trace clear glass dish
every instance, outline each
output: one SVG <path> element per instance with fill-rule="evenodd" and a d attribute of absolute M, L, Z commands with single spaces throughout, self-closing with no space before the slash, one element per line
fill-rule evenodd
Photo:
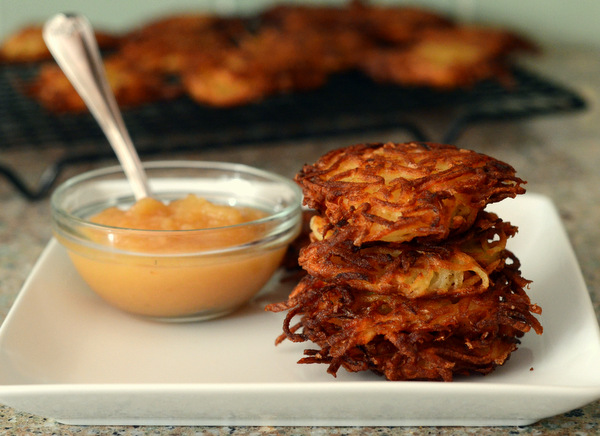
<path fill-rule="evenodd" d="M 166 203 L 193 194 L 215 204 L 256 209 L 262 213 L 262 217 L 245 223 L 223 227 L 187 230 L 143 230 L 102 225 L 91 222 L 89 218 L 109 207 L 128 208 L 136 202 L 121 167 L 112 167 L 91 171 L 74 177 L 58 187 L 51 197 L 53 232 L 56 238 L 66 249 L 76 269 L 89 286 L 109 304 L 130 313 L 162 320 L 179 321 L 205 320 L 227 314 L 241 306 L 259 292 L 279 266 L 288 245 L 299 234 L 301 218 L 301 192 L 293 181 L 272 173 L 239 164 L 192 161 L 164 161 L 144 164 L 154 198 Z"/>

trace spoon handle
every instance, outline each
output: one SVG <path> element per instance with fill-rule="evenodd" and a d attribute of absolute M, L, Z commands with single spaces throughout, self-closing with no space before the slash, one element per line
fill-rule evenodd
<path fill-rule="evenodd" d="M 127 130 L 113 93 L 108 83 L 97 43 L 90 23 L 84 16 L 70 14 L 58 14 L 45 23 L 43 31 L 43 38 L 49 50 L 62 70 L 86 104 L 100 126 L 114 150 L 134 193 L 135 198 L 139 199 L 150 196 L 150 191 L 143 167 Z"/>

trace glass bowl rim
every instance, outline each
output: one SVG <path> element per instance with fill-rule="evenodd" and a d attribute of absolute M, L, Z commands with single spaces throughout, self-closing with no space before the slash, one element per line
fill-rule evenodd
<path fill-rule="evenodd" d="M 284 223 L 289 218 L 294 216 L 296 210 L 301 211 L 302 192 L 293 180 L 272 172 L 247 165 L 238 163 L 211 161 L 196 161 L 171 160 L 167 161 L 151 161 L 142 163 L 146 170 L 175 169 L 189 169 L 212 170 L 244 173 L 260 177 L 268 181 L 284 184 L 294 192 L 299 200 L 278 211 L 258 219 L 232 225 L 199 229 L 163 230 L 137 229 L 105 225 L 91 222 L 86 218 L 79 217 L 69 212 L 58 204 L 60 198 L 70 188 L 85 181 L 104 176 L 121 173 L 125 181 L 124 171 L 120 165 L 116 165 L 94 169 L 74 176 L 61 183 L 52 194 L 50 200 L 51 211 L 54 221 L 60 221 L 55 217 L 58 216 L 71 225 L 78 225 L 90 228 L 115 232 L 127 232 L 133 234 L 154 234 L 158 235 L 175 234 L 188 234 L 198 232 L 214 232 L 265 224 L 272 221 L 282 220 Z"/>

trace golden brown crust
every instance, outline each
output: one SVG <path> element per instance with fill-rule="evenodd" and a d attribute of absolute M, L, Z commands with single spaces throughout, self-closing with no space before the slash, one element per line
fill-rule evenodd
<path fill-rule="evenodd" d="M 490 287 L 489 275 L 495 271 L 503 269 L 507 259 L 514 257 L 505 249 L 507 239 L 516 233 L 516 228 L 508 223 L 504 223 L 496 215 L 481 211 L 475 224 L 465 233 L 440 243 L 420 242 L 399 244 L 391 243 L 368 244 L 357 248 L 341 231 L 331 238 L 311 243 L 300 252 L 299 263 L 307 273 L 319 280 L 332 284 L 343 284 L 354 289 L 390 295 L 401 295 L 407 298 L 417 298 L 447 295 L 459 296 L 484 292 Z"/>
<path fill-rule="evenodd" d="M 455 375 L 475 373 L 487 374 L 496 367 L 503 364 L 517 347 L 519 337 L 531 329 L 541 334 L 543 329 L 533 314 L 541 313 L 540 307 L 532 304 L 523 289 L 528 282 L 520 277 L 517 264 L 506 268 L 492 276 L 493 286 L 484 293 L 459 297 L 422 298 L 412 299 L 362 291 L 343 285 L 330 285 L 309 276 L 304 277 L 286 302 L 267 306 L 267 310 L 276 312 L 288 310 L 284 325 L 284 333 L 276 342 L 286 339 L 296 342 L 311 341 L 321 349 L 305 351 L 306 356 L 298 363 L 325 363 L 329 365 L 328 372 L 335 376 L 340 366 L 351 372 L 369 370 L 382 374 L 389 380 L 438 380 L 451 381 Z M 296 317 L 300 318 L 296 324 L 292 323 Z"/>
<path fill-rule="evenodd" d="M 419 237 L 428 237 L 435 240 L 441 240 L 453 233 L 463 232 L 472 225 L 477 215 L 486 205 L 524 192 L 523 181 L 515 176 L 515 170 L 509 165 L 482 154 L 442 144 L 412 142 L 401 144 L 387 143 L 361 144 L 329 152 L 312 165 L 305 165 L 295 178 L 303 190 L 305 204 L 321 214 L 314 229 L 323 236 L 337 228 L 343 228 L 347 236 L 357 245 L 372 241 L 404 242 Z"/>
<path fill-rule="evenodd" d="M 300 250 L 299 263 L 306 273 L 285 301 L 268 305 L 265 310 L 276 312 L 287 311 L 282 334 L 275 341 L 313 342 L 318 349 L 308 349 L 299 363 L 323 363 L 328 365 L 328 372 L 335 376 L 341 366 L 351 372 L 370 370 L 390 380 L 452 380 L 456 375 L 487 374 L 506 362 L 518 345 L 521 336 L 532 329 L 539 334 L 544 330 L 535 315 L 541 314 L 541 308 L 531 302 L 525 291 L 530 282 L 521 276 L 519 260 L 506 247 L 507 239 L 515 235 L 517 228 L 482 208 L 489 203 L 525 192 L 513 168 L 493 158 L 449 145 L 427 143 L 385 144 L 358 144 L 327 153 L 313 165 L 305 165 L 296 178 L 303 190 L 306 204 L 315 209 L 311 222 L 311 243 Z"/>

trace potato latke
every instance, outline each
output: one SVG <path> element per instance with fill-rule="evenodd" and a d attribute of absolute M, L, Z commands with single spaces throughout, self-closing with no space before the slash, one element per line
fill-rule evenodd
<path fill-rule="evenodd" d="M 448 145 L 417 143 L 397 144 L 358 144 L 328 153 L 313 165 L 306 165 L 296 177 L 304 192 L 306 204 L 315 209 L 310 243 L 300 250 L 299 263 L 306 273 L 285 302 L 270 304 L 266 309 L 273 312 L 287 311 L 282 333 L 276 341 L 313 342 L 319 349 L 307 349 L 299 363 L 325 363 L 334 377 L 341 366 L 351 372 L 370 370 L 390 380 L 431 380 L 452 381 L 456 375 L 487 374 L 506 362 L 524 334 L 532 329 L 540 335 L 543 329 L 535 315 L 541 314 L 541 308 L 531 302 L 525 290 L 530 282 L 521 276 L 519 259 L 506 248 L 507 240 L 516 234 L 518 228 L 483 209 L 487 204 L 523 193 L 522 181 L 511 166 L 487 156 Z"/>
<path fill-rule="evenodd" d="M 447 145 L 418 142 L 411 142 L 402 144 L 384 143 L 361 144 L 329 152 L 313 165 L 305 165 L 295 178 L 304 191 L 305 204 L 322 214 L 316 221 L 312 229 L 322 236 L 334 228 L 344 228 L 356 245 L 372 241 L 405 242 L 417 237 L 427 237 L 437 240 L 445 239 L 451 233 L 459 233 L 471 227 L 479 211 L 489 204 L 524 192 L 523 181 L 515 176 L 515 170 L 509 165 L 485 155 Z"/>
<path fill-rule="evenodd" d="M 317 89 L 327 84 L 333 75 L 358 73 L 368 79 L 403 86 L 448 90 L 465 89 L 484 81 L 495 81 L 509 86 L 513 77 L 512 60 L 514 54 L 533 51 L 533 44 L 508 30 L 474 26 L 459 22 L 438 12 L 417 7 L 375 5 L 360 1 L 353 1 L 344 6 L 274 5 L 256 14 L 237 17 L 191 11 L 160 17 L 122 35 L 96 32 L 99 45 L 136 72 L 140 81 L 146 75 L 162 78 L 161 84 L 168 89 L 176 82 L 188 97 L 201 104 L 216 107 L 229 107 L 256 103 L 275 95 Z M 26 63 L 46 61 L 52 59 L 43 41 L 40 25 L 26 27 L 11 35 L 0 44 L 0 63 Z M 29 94 L 50 110 L 80 112 L 85 109 L 79 104 L 48 104 L 44 96 L 63 92 L 63 79 L 52 75 L 52 80 L 40 77 L 48 91 L 40 94 Z M 148 88 L 149 96 L 142 95 L 133 80 L 121 85 L 120 92 L 136 95 L 128 101 L 137 105 L 156 101 L 156 89 Z M 162 97 L 178 97 L 170 91 L 157 93 Z"/>
<path fill-rule="evenodd" d="M 335 283 L 343 283 L 356 289 L 385 294 L 399 294 L 411 298 L 449 294 L 460 295 L 485 292 L 490 285 L 489 274 L 503 268 L 506 261 L 511 255 L 505 248 L 508 237 L 514 235 L 516 228 L 508 223 L 504 223 L 495 215 L 482 212 L 473 227 L 463 234 L 453 238 L 442 245 L 433 243 L 388 243 L 368 244 L 358 247 L 344 237 L 343 232 L 329 239 L 314 242 L 305 248 L 299 258 L 299 264 L 313 277 Z"/>

